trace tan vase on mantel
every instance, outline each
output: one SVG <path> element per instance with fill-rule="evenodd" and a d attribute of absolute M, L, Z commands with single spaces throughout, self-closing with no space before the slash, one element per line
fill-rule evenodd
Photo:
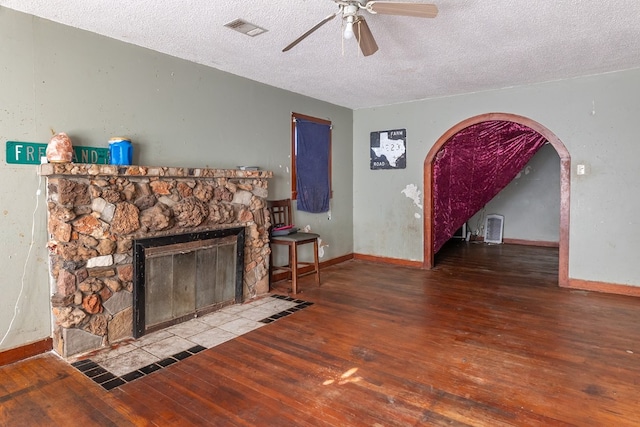
<path fill-rule="evenodd" d="M 46 156 L 49 163 L 68 163 L 72 162 L 73 156 L 73 149 L 71 140 L 67 134 L 63 132 L 54 135 L 49 142 L 46 149 Z"/>

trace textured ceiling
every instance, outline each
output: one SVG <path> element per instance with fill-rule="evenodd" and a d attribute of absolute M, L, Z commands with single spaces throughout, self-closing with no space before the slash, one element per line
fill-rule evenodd
<path fill-rule="evenodd" d="M 640 0 L 443 0 L 435 1 L 440 11 L 435 19 L 370 14 L 362 10 L 380 50 L 369 58 L 361 55 L 354 40 L 341 40 L 341 19 L 333 19 L 287 53 L 281 53 L 283 48 L 322 19 L 338 10 L 333 0 L 61 0 L 0 0 L 0 5 L 202 64 L 274 86 L 354 109 L 507 87 L 640 67 Z M 222 26 L 238 17 L 269 30 L 253 38 Z"/>

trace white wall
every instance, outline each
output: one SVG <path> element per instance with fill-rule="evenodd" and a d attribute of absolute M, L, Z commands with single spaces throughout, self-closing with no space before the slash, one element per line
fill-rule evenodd
<path fill-rule="evenodd" d="M 165 55 L 23 14 L 0 7 L 0 141 L 48 142 L 52 130 L 68 132 L 75 145 L 106 147 L 111 136 L 130 136 L 135 146 L 134 163 L 161 166 L 233 168 L 238 165 L 257 165 L 276 174 L 270 185 L 270 198 L 289 197 L 290 114 L 295 112 L 331 120 L 333 124 L 333 181 L 332 220 L 325 215 L 299 214 L 297 222 L 321 234 L 325 243 L 323 261 L 352 253 L 352 111 L 347 109 L 261 84 Z M 0 269 L 3 273 L 0 285 L 0 339 L 8 330 L 17 300 L 18 314 L 0 350 L 12 348 L 50 336 L 50 291 L 47 262 L 45 212 L 42 206 L 44 194 L 39 198 L 41 205 L 35 216 L 35 241 L 31 255 L 27 260 L 38 181 L 36 166 L 7 164 L 3 148 L 0 166 L 1 239 Z M 18 301 L 24 265 L 26 268 L 24 293 Z"/>
<path fill-rule="evenodd" d="M 423 163 L 429 149 L 444 132 L 464 119 L 489 112 L 500 112 L 518 114 L 539 122 L 557 135 L 570 152 L 572 163 L 570 216 L 569 271 L 570 278 L 640 286 L 640 270 L 637 266 L 637 242 L 640 237 L 637 215 L 639 209 L 640 171 L 636 163 L 640 153 L 636 123 L 640 114 L 640 69 L 515 88 L 354 111 L 354 251 L 358 253 L 421 261 L 423 232 L 421 210 L 401 192 L 408 184 L 416 184 L 422 191 Z M 407 128 L 407 169 L 391 171 L 369 171 L 369 132 L 396 128 Z M 582 177 L 575 174 L 575 164 L 586 164 L 588 173 Z"/>

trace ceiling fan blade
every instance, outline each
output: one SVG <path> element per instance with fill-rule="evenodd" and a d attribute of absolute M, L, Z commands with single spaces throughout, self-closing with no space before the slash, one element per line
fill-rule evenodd
<path fill-rule="evenodd" d="M 393 15 L 411 16 L 415 17 L 432 18 L 436 17 L 438 13 L 438 9 L 435 4 L 423 3 L 394 2 L 384 1 L 370 1 L 366 3 L 365 7 L 369 12 L 373 13 Z"/>
<path fill-rule="evenodd" d="M 354 24 L 354 34 L 359 44 L 361 50 L 364 56 L 369 56 L 376 52 L 378 48 L 377 44 L 369 27 L 364 18 L 360 17 Z"/>
<path fill-rule="evenodd" d="M 321 21 L 298 38 L 283 49 L 282 52 L 285 52 L 291 49 L 307 37 L 318 29 L 323 25 L 335 18 L 338 12 L 328 16 Z"/>

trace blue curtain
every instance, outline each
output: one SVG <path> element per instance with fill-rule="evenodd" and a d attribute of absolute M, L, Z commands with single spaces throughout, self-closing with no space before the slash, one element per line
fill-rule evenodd
<path fill-rule="evenodd" d="M 330 126 L 297 118 L 296 123 L 297 148 L 296 159 L 296 172 L 297 206 L 298 210 L 314 213 L 329 212 L 330 192 L 329 159 L 330 151 Z"/>

